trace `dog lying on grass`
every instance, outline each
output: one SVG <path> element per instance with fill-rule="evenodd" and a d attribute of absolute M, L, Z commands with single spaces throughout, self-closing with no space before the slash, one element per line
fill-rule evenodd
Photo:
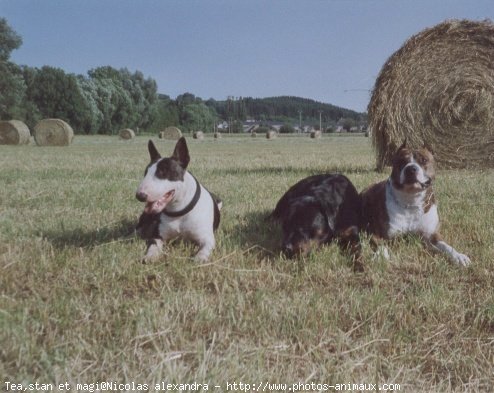
<path fill-rule="evenodd" d="M 363 227 L 372 236 L 371 243 L 376 251 L 381 245 L 383 239 L 390 239 L 406 233 L 415 233 L 421 236 L 425 243 L 434 250 L 445 253 L 452 262 L 465 267 L 471 263 L 469 257 L 458 252 L 443 240 L 439 232 L 439 217 L 433 189 L 433 182 L 435 178 L 435 164 L 433 155 L 427 148 L 415 149 L 408 148 L 406 140 L 395 153 L 392 164 L 392 173 L 388 179 L 373 185 L 361 193 L 363 218 Z M 387 249 L 383 248 L 385 257 L 388 257 Z"/>
<path fill-rule="evenodd" d="M 162 158 L 151 140 L 147 143 L 151 162 L 146 168 L 144 178 L 136 191 L 136 198 L 146 204 L 136 229 L 141 236 L 148 241 L 147 250 L 144 261 L 155 259 L 161 255 L 164 242 L 177 238 L 191 240 L 200 247 L 194 259 L 200 262 L 206 262 L 215 246 L 214 232 L 219 226 L 222 203 L 217 197 L 212 195 L 187 169 L 190 159 L 188 148 L 184 137 L 178 140 L 171 158 Z"/>
<path fill-rule="evenodd" d="M 336 239 L 341 247 L 349 251 L 356 264 L 361 264 L 361 247 L 359 234 L 361 207 L 359 194 L 349 179 L 342 175 L 336 174 L 324 174 L 307 177 L 294 185 L 281 197 L 270 217 L 281 222 L 283 232 L 282 251 L 288 258 L 307 255 L 311 250 Z"/>

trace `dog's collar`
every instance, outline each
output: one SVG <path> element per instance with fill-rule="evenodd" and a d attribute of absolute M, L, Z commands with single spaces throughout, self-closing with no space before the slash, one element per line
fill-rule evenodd
<path fill-rule="evenodd" d="M 162 213 L 170 217 L 180 217 L 185 215 L 191 211 L 196 205 L 200 198 L 201 192 L 201 187 L 197 179 L 193 176 L 192 176 L 194 179 L 196 183 L 196 190 L 194 196 L 190 202 L 186 207 L 181 210 L 177 211 L 172 211 L 170 212 L 165 210 L 164 209 Z"/>

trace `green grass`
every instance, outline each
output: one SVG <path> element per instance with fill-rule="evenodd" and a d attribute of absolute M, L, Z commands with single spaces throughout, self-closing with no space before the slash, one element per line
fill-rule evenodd
<path fill-rule="evenodd" d="M 188 140 L 192 158 L 189 169 L 209 188 L 225 200 L 216 248 L 208 265 L 197 265 L 189 258 L 194 252 L 193 246 L 176 242 L 157 263 L 139 264 L 146 244 L 133 235 L 133 227 L 143 206 L 133 197 L 148 160 L 145 137 L 126 142 L 113 137 L 77 137 L 71 147 L 0 146 L 0 382 L 92 383 L 104 380 L 146 383 L 205 383 L 224 386 L 227 381 L 250 383 L 399 383 L 403 392 L 491 391 L 494 384 L 494 228 L 494 171 L 439 171 L 436 187 L 443 235 L 455 248 L 471 257 L 473 266 L 464 270 L 452 265 L 441 255 L 431 254 L 413 237 L 392 242 L 390 262 L 374 260 L 368 243 L 363 244 L 367 271 L 357 274 L 333 244 L 300 261 L 290 261 L 279 256 L 280 230 L 263 219 L 290 185 L 310 174 L 338 171 L 347 175 L 359 190 L 388 175 L 374 172 L 374 157 L 367 138 L 332 136 L 315 141 L 307 137 L 281 137 L 275 140 L 226 136 L 216 142 L 210 135 L 203 141 Z M 171 154 L 173 142 L 156 141 L 163 155 Z"/>

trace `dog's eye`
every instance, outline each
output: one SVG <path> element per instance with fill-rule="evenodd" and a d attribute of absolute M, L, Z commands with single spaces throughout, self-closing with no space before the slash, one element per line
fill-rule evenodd
<path fill-rule="evenodd" d="M 426 158 L 422 156 L 418 157 L 418 160 L 419 164 L 423 166 L 427 164 L 427 162 L 428 162 Z"/>

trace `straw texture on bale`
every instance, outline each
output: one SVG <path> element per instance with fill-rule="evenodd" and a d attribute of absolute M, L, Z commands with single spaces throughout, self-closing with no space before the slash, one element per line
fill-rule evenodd
<path fill-rule="evenodd" d="M 318 139 L 322 137 L 321 131 L 317 130 L 313 131 L 311 131 L 310 136 L 310 138 L 314 139 Z"/>
<path fill-rule="evenodd" d="M 131 129 L 126 128 L 128 129 L 123 129 L 119 131 L 119 135 L 121 139 L 128 140 L 133 139 L 135 136 L 135 132 Z"/>
<path fill-rule="evenodd" d="M 30 141 L 30 133 L 29 129 L 26 124 L 21 121 L 15 120 L 11 120 L 9 121 L 0 121 L 0 145 L 19 145 L 28 144 Z"/>
<path fill-rule="evenodd" d="M 478 22 L 463 20 L 450 20 L 424 30 L 407 40 L 404 45 L 387 60 L 377 78 L 368 108 L 368 112 L 372 141 L 376 152 L 378 170 L 390 164 L 392 155 L 405 138 L 411 147 L 429 146 L 433 151 L 440 168 L 461 168 L 494 167 L 494 24 L 489 20 Z"/>
<path fill-rule="evenodd" d="M 176 127 L 171 126 L 166 128 L 165 129 L 159 133 L 159 138 L 161 139 L 178 140 L 181 136 L 182 138 L 182 133 L 180 129 Z"/>
<path fill-rule="evenodd" d="M 271 130 L 270 130 L 266 132 L 266 138 L 269 139 L 275 139 L 277 137 L 277 133 L 275 131 Z"/>
<path fill-rule="evenodd" d="M 73 142 L 74 133 L 70 125 L 60 119 L 45 119 L 38 122 L 35 126 L 33 131 L 35 142 L 40 146 L 68 146 Z"/>
<path fill-rule="evenodd" d="M 193 132 L 193 139 L 197 139 L 201 140 L 204 139 L 204 133 L 201 131 L 197 131 Z"/>

